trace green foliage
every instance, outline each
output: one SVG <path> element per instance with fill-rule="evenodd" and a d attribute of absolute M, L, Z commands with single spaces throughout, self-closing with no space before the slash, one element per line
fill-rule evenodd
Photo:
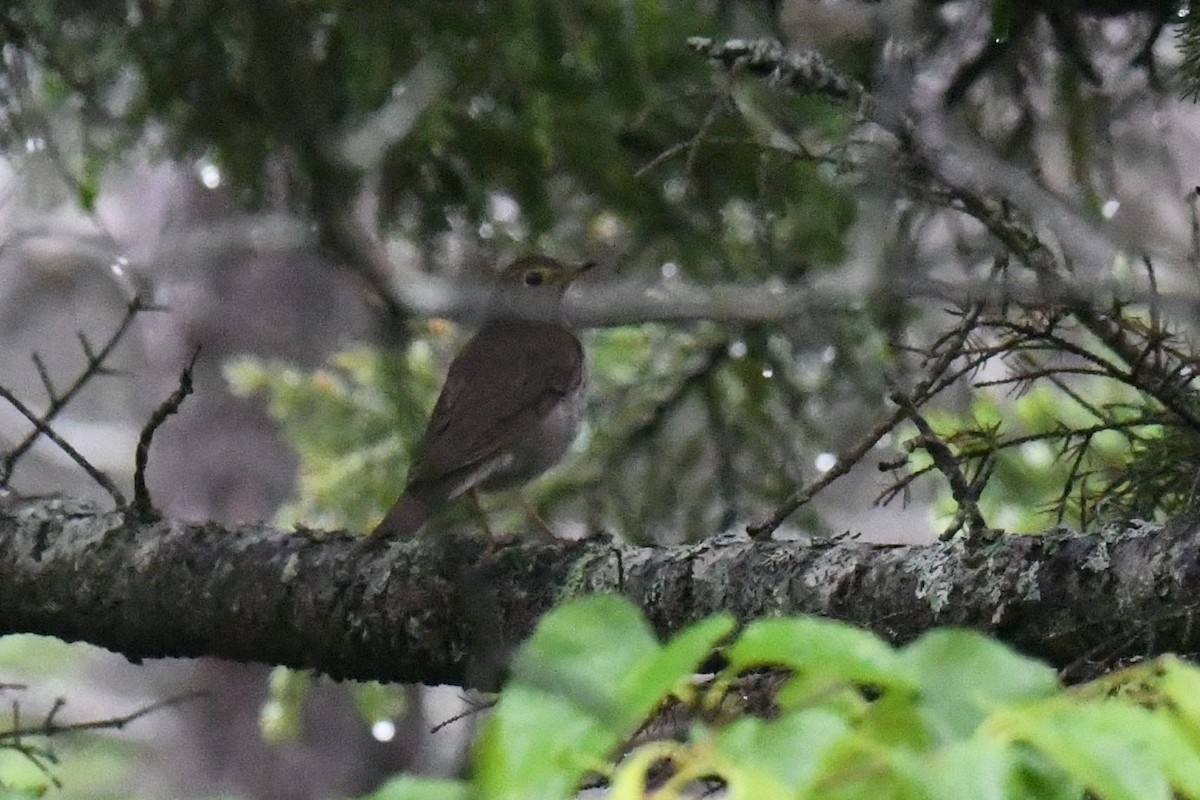
<path fill-rule="evenodd" d="M 276 666 L 271 672 L 268 698 L 263 704 L 259 713 L 259 723 L 264 739 L 277 743 L 297 740 L 302 732 L 303 704 L 310 686 L 310 677 L 308 673 Z"/>
<path fill-rule="evenodd" d="M 1179 83 L 1181 95 L 1195 102 L 1200 100 L 1200 15 L 1196 14 L 1195 3 L 1189 2 L 1186 7 L 1187 13 L 1179 15 L 1178 24 L 1179 50 L 1183 58 L 1179 71 Z"/>
<path fill-rule="evenodd" d="M 992 0 L 991 19 L 992 37 L 995 42 L 1002 43 L 1008 42 L 1011 33 L 1013 9 L 1011 0 Z"/>
<path fill-rule="evenodd" d="M 401 776 L 390 781 L 369 796 L 373 800 L 469 800 L 472 796 L 468 786 L 461 782 L 446 779 L 428 778 L 419 778 L 407 776 Z"/>
<path fill-rule="evenodd" d="M 979 505 L 987 520 L 1009 532 L 1043 531 L 1048 523 L 1087 526 L 1117 518 L 1155 518 L 1188 510 L 1194 503 L 1190 468 L 1200 450 L 1186 429 L 1177 429 L 1165 438 L 1163 425 L 1152 422 L 1154 411 L 1134 390 L 1106 379 L 1088 378 L 1074 382 L 1069 393 L 1059 384 L 1040 383 L 1008 402 L 986 389 L 973 394 L 969 415 L 941 411 L 928 413 L 928 418 L 936 433 L 955 448 L 966 470 L 978 470 L 986 463 L 990 475 Z M 943 522 L 952 516 L 957 505 L 947 488 L 942 490 L 937 509 Z M 930 456 L 919 451 L 908 462 L 913 473 L 932 470 Z M 1088 399 L 1086 406 L 1076 401 L 1080 396 Z M 1105 417 L 1097 417 L 1097 409 L 1103 409 Z"/>
<path fill-rule="evenodd" d="M 721 615 L 697 624 L 665 646 L 659 645 L 639 612 L 619 598 L 606 596 L 579 603 L 568 603 L 544 620 L 514 661 L 512 677 L 485 726 L 476 745 L 476 785 L 483 797 L 566 797 L 587 773 L 599 766 L 614 747 L 635 732 L 650 712 L 674 689 L 684 685 L 716 643 L 733 628 L 733 619 Z M 619 646 L 595 647 L 597 642 L 619 643 Z"/>
<path fill-rule="evenodd" d="M 707 684 L 696 683 L 693 674 L 734 627 L 727 615 L 712 617 L 687 628 L 665 646 L 657 644 L 637 611 L 622 598 L 599 596 L 568 602 L 546 616 L 517 656 L 512 676 L 476 744 L 471 782 L 399 779 L 370 797 L 375 799 L 571 797 L 585 780 L 606 779 L 617 800 L 642 798 L 652 783 L 659 798 L 681 797 L 700 782 L 722 782 L 732 798 L 909 798 L 925 800 L 976 798 L 1147 800 L 1200 796 L 1200 670 L 1169 656 L 1081 686 L 1063 689 L 1051 669 L 979 634 L 957 629 L 935 630 L 897 649 L 870 633 L 830 620 L 799 617 L 754 622 L 722 650 L 728 665 Z M 780 669 L 787 677 L 768 714 L 756 715 L 741 707 L 734 684 L 738 677 L 764 669 Z M 644 732 L 630 743 L 645 717 L 668 703 L 690 710 L 692 723 L 680 738 L 657 738 Z"/>
<path fill-rule="evenodd" d="M 754 254 L 741 253 L 731 265 L 761 273 L 762 265 L 782 263 L 789 271 L 836 260 L 854 205 L 838 181 L 789 149 L 763 149 L 737 116 L 725 112 L 725 89 L 715 85 L 709 67 L 683 45 L 688 35 L 717 33 L 717 22 L 700 0 L 664 4 L 637 0 L 589 0 L 577 3 L 513 0 L 476 5 L 434 2 L 386 3 L 205 0 L 147 6 L 41 0 L 0 9 L 0 24 L 38 60 L 41 99 L 78 99 L 107 113 L 95 113 L 83 131 L 88 158 L 74 170 L 82 204 L 92 206 L 99 164 L 112 160 L 152 123 L 165 133 L 172 154 L 210 157 L 250 201 L 260 201 L 268 163 L 287 167 L 296 198 L 333 179 L 319 163 L 330 143 L 360 127 L 399 96 L 420 65 L 436 64 L 445 79 L 407 136 L 384 147 L 379 175 L 380 219 L 421 247 L 462 220 L 488 227 L 483 240 L 498 235 L 520 239 L 589 228 L 600 219 L 617 219 L 623 233 L 702 274 L 730 266 L 725 218 L 738 203 L 755 207 Z M 840 113 L 813 101 L 774 96 L 771 112 L 826 142 Z M 521 218 L 500 224 L 492 218 L 491 201 L 497 192 L 516 200 Z M 640 171 L 669 148 L 690 142 L 646 175 Z M 570 195 L 575 219 L 564 219 L 561 202 Z M 334 182 L 358 180 L 352 168 Z M 11 117 L 27 129 L 22 112 Z"/>
<path fill-rule="evenodd" d="M 245 394 L 258 393 L 267 395 L 271 415 L 284 423 L 283 432 L 300 457 L 298 498 L 281 512 L 281 522 L 337 528 L 365 529 L 377 522 L 387 504 L 396 498 L 404 484 L 404 464 L 422 431 L 440 380 L 433 351 L 450 346 L 447 335 L 419 340 L 401 356 L 365 349 L 346 351 L 332 357 L 328 368 L 311 372 L 289 365 L 244 358 L 226 364 L 226 377 L 234 391 Z"/>

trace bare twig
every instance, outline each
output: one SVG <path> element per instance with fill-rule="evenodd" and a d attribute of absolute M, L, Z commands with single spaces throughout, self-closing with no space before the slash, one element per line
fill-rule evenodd
<path fill-rule="evenodd" d="M 15 725 L 7 731 L 0 731 L 0 746 L 5 746 L 12 740 L 18 740 L 26 736 L 35 736 L 50 737 L 67 733 L 97 730 L 122 730 L 134 721 L 163 709 L 207 696 L 208 692 L 201 690 L 193 690 L 156 701 L 127 714 L 103 719 L 72 723 L 58 723 L 54 718 L 66 702 L 59 699 L 43 721 L 37 725 L 23 726 Z"/>
<path fill-rule="evenodd" d="M 35 352 L 31 357 L 40 379 L 47 394 L 49 400 L 52 404 L 57 398 L 57 392 L 44 362 L 41 358 L 39 354 Z"/>
<path fill-rule="evenodd" d="M 197 347 L 188 363 L 181 372 L 178 387 L 158 406 L 141 432 L 136 449 L 135 462 L 133 512 L 144 520 L 158 519 L 158 512 L 154 509 L 145 478 L 149 451 L 154 433 L 168 417 L 177 412 L 185 398 L 193 392 L 192 371 L 201 350 Z"/>
<path fill-rule="evenodd" d="M 712 104 L 697 127 L 696 133 L 687 140 L 676 144 L 669 147 L 635 172 L 635 177 L 641 178 L 680 152 L 687 151 L 684 174 L 689 176 L 692 172 L 696 153 L 704 142 L 709 141 L 705 135 L 715 123 L 719 117 L 720 111 L 727 106 L 727 99 L 723 95 Z M 742 144 L 753 145 L 752 141 L 747 139 L 737 142 Z"/>
<path fill-rule="evenodd" d="M 42 419 L 27 407 L 8 390 L 0 385 L 0 399 L 6 400 L 23 416 L 32 423 L 37 431 L 48 438 L 83 469 L 86 473 L 110 495 L 119 508 L 123 508 L 127 505 L 124 496 L 108 476 L 94 466 L 71 445 L 67 442 Z"/>
<path fill-rule="evenodd" d="M 429 730 L 429 734 L 435 734 L 452 724 L 482 713 L 494 707 L 498 701 L 494 698 L 482 699 L 468 697 L 464 699 L 467 704 L 466 708 L 434 725 Z"/>
<path fill-rule="evenodd" d="M 34 353 L 33 360 L 49 396 L 49 405 L 40 418 L 44 423 L 49 424 L 89 381 L 98 375 L 106 372 L 105 362 L 129 329 L 134 318 L 139 312 L 161 310 L 156 306 L 149 304 L 136 294 L 129 302 L 120 322 L 99 350 L 93 350 L 89 344 L 84 349 L 87 361 L 83 370 L 67 389 L 60 394 L 56 392 L 46 369 L 39 356 Z M 11 476 L 17 462 L 44 432 L 35 425 L 35 429 L 28 435 L 11 451 L 5 455 L 0 465 L 0 485 L 4 485 Z"/>
<path fill-rule="evenodd" d="M 109 718 L 76 723 L 58 723 L 57 716 L 67 703 L 63 698 L 57 698 L 41 722 L 35 725 L 22 724 L 19 702 L 14 701 L 12 706 L 11 723 L 7 729 L 0 730 L 0 750 L 10 750 L 19 754 L 36 768 L 55 786 L 61 788 L 61 783 L 53 771 L 53 766 L 58 764 L 58 757 L 50 746 L 26 741 L 30 737 L 48 740 L 65 734 L 99 730 L 120 730 L 138 719 L 165 708 L 207 695 L 203 691 L 192 691 L 170 697 L 147 705 L 128 714 Z"/>
<path fill-rule="evenodd" d="M 1099 419 L 1102 426 L 1126 428 L 1114 410 L 1094 406 L 1058 378 L 1071 373 L 1098 375 L 1121 382 L 1163 407 L 1169 424 L 1191 435 L 1200 434 L 1200 403 L 1191 387 L 1197 370 L 1197 357 L 1173 345 L 1161 322 L 1162 297 L 1151 261 L 1143 259 L 1148 277 L 1149 324 L 1132 317 L 1120 300 L 1098 305 L 1101 265 L 1110 263 L 1119 252 L 1095 226 L 1026 175 L 998 168 L 991 156 L 952 139 L 936 119 L 914 121 L 898 103 L 882 104 L 818 56 L 789 51 L 777 42 L 693 39 L 688 44 L 729 71 L 755 74 L 792 90 L 817 93 L 852 110 L 855 123 L 875 122 L 894 137 L 900 170 L 913 196 L 976 219 L 1037 284 L 1037 291 L 1014 290 L 1007 282 L 988 303 L 1000 303 L 1000 316 L 980 323 L 1006 334 L 994 345 L 965 347 L 969 330 L 960 325 L 927 351 L 934 360 L 922 385 L 907 398 L 911 413 L 899 409 L 874 429 L 862 443 L 818 481 L 793 493 L 768 521 L 750 526 L 751 535 L 769 533 L 787 516 L 830 482 L 847 471 L 906 416 L 919 425 L 915 412 L 925 401 L 997 356 L 1018 361 L 1018 375 L 989 383 L 1013 383 L 1018 389 L 1032 385 L 1035 378 L 1049 379 Z M 993 440 L 977 454 L 979 473 L 969 482 L 958 466 L 959 486 L 950 461 L 962 464 L 963 452 L 946 461 L 949 450 L 932 452 L 937 469 L 947 474 L 961 509 L 972 501 L 969 491 L 981 487 L 997 444 Z M 1029 217 L 1053 230 L 1063 251 L 1061 255 L 1043 243 Z M 1057 330 L 1072 320 L 1096 341 L 1078 342 Z M 1038 363 L 1034 353 L 1078 358 L 1083 364 Z M 1022 304 L 1035 309 L 1027 320 L 1007 320 L 1011 304 Z M 1078 482 L 1084 461 L 1077 450 L 1067 483 Z M 1046 434 L 1072 443 L 1073 433 L 1066 427 Z M 961 520 L 976 528 L 981 523 L 968 506 Z M 1075 445 L 1086 453 L 1092 438 L 1087 435 Z M 1073 276 L 1070 263 L 1083 264 L 1083 272 Z M 951 362 L 961 357 L 967 361 L 951 370 Z M 988 287 L 997 288 L 994 273 Z"/>
<path fill-rule="evenodd" d="M 897 408 L 890 417 L 880 422 L 848 452 L 838 457 L 832 468 L 808 485 L 797 488 L 767 519 L 747 525 L 747 533 L 754 538 L 769 536 L 788 517 L 838 478 L 844 476 L 874 448 L 883 437 L 894 429 L 907 416 L 903 408 Z M 985 301 L 979 301 L 963 313 L 959 324 L 952 334 L 940 340 L 941 352 L 933 364 L 928 367 L 926 376 L 912 391 L 911 398 L 918 407 L 949 385 L 941 380 L 956 359 L 960 356 L 986 305 Z M 1002 274 L 1008 262 L 1002 256 L 994 263 L 991 275 L 993 280 Z"/>
<path fill-rule="evenodd" d="M 1128 324 L 1119 316 L 1097 310 L 1089 298 L 1078 297 L 1065 290 L 1060 276 L 1064 271 L 1051 251 L 1031 232 L 1014 221 L 1011 214 L 965 189 L 955 188 L 951 192 L 961 203 L 962 209 L 981 223 L 1023 264 L 1043 283 L 1050 295 L 1059 299 L 1081 325 L 1130 368 L 1128 373 L 1089 350 L 1077 345 L 1069 346 L 1074 354 L 1113 370 L 1114 376 L 1153 398 L 1176 415 L 1186 426 L 1200 433 L 1200 416 L 1195 407 L 1195 400 L 1186 393 L 1186 386 L 1172 379 L 1173 372 L 1162 365 L 1156 365 L 1134 372 L 1133 368 L 1143 361 L 1141 348 L 1129 337 Z"/>
<path fill-rule="evenodd" d="M 978 499 L 986 483 L 986 478 L 990 470 L 986 462 L 974 480 L 969 480 L 962 470 L 960 459 L 932 429 L 928 422 L 918 410 L 912 399 L 903 393 L 897 391 L 890 394 L 891 398 L 908 419 L 917 427 L 918 435 L 912 444 L 925 450 L 930 456 L 936 468 L 950 483 L 952 495 L 958 506 L 954 524 L 941 537 L 945 539 L 956 533 L 958 527 L 965 524 L 970 538 L 976 538 L 987 531 L 988 527 L 978 507 Z"/>

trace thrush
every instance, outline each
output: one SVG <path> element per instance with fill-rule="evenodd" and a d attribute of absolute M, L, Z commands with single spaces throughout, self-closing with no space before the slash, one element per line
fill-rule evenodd
<path fill-rule="evenodd" d="M 467 492 L 498 490 L 518 486 L 534 478 L 559 461 L 576 436 L 585 410 L 586 368 L 582 345 L 563 321 L 562 300 L 568 285 L 593 264 L 568 265 L 542 254 L 519 258 L 500 273 L 498 286 L 490 301 L 487 321 L 453 360 L 423 436 L 415 449 L 405 490 L 371 534 L 372 539 L 410 539 L 443 505 Z"/>

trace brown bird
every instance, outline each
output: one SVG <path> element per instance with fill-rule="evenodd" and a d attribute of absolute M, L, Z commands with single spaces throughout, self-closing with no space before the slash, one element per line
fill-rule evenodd
<path fill-rule="evenodd" d="M 519 485 L 544 472 L 561 458 L 577 434 L 584 410 L 587 375 L 582 345 L 563 322 L 562 301 L 567 286 L 594 264 L 569 265 L 541 254 L 519 258 L 500 273 L 498 287 L 491 299 L 488 320 L 451 363 L 442 392 L 432 412 L 428 427 L 414 454 L 406 489 L 370 536 L 374 539 L 410 539 L 438 509 L 466 492 L 499 490 Z"/>

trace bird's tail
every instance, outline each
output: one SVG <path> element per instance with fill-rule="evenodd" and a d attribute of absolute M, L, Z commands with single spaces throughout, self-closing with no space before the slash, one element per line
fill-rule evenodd
<path fill-rule="evenodd" d="M 377 526 L 373 530 L 369 536 L 374 539 L 402 540 L 412 538 L 432 515 L 434 510 L 433 504 L 410 491 L 400 497 Z"/>

